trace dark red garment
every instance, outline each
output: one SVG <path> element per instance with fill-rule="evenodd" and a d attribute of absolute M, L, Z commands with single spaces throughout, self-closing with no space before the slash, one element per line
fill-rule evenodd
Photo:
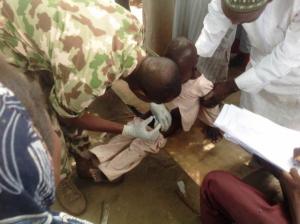
<path fill-rule="evenodd" d="M 213 171 L 206 176 L 202 184 L 200 197 L 201 203 L 201 219 L 204 224 L 223 224 L 227 223 L 248 224 L 288 224 L 289 223 L 288 215 L 283 205 L 281 204 L 272 205 L 268 203 L 263 194 L 252 187 L 246 184 L 239 179 L 228 173 L 223 171 Z"/>

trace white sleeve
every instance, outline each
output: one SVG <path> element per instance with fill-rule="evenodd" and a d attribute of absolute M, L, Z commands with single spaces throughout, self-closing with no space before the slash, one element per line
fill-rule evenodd
<path fill-rule="evenodd" d="M 208 13 L 205 18 L 203 24 L 203 28 L 199 37 L 195 45 L 196 46 L 198 55 L 202 56 L 203 57 L 211 57 L 214 53 L 217 48 L 226 34 L 229 28 L 233 25 L 229 19 L 224 15 L 221 5 L 221 0 L 212 0 L 210 4 L 208 6 Z"/>
<path fill-rule="evenodd" d="M 235 79 L 236 84 L 241 90 L 254 93 L 258 92 L 271 82 L 277 79 L 279 79 L 290 73 L 293 68 L 300 67 L 300 9 L 293 18 L 291 23 L 288 28 L 284 40 L 276 46 L 270 54 L 266 56 L 254 67 L 253 67 Z"/>

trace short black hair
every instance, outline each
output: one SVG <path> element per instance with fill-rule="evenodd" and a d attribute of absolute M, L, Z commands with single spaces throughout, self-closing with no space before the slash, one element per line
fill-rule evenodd
<path fill-rule="evenodd" d="M 170 42 L 166 49 L 165 56 L 166 57 L 170 58 L 176 62 L 176 60 L 177 58 L 182 56 L 186 51 L 191 52 L 189 51 L 193 50 L 196 52 L 197 52 L 195 47 L 193 43 L 188 39 L 184 37 L 177 37 Z"/>
<path fill-rule="evenodd" d="M 178 66 L 180 73 L 182 82 L 186 81 L 191 78 L 192 73 L 191 75 L 190 71 L 196 68 L 197 63 L 198 59 L 197 54 L 197 50 L 193 42 L 188 39 L 184 37 L 177 37 L 170 42 L 166 50 L 165 55 L 167 57 L 174 61 Z"/>
<path fill-rule="evenodd" d="M 179 95 L 181 91 L 181 82 L 179 70 L 176 64 L 171 60 L 167 58 L 163 57 L 149 57 L 143 62 L 142 75 L 138 76 L 139 87 L 151 101 L 158 103 L 165 103 L 170 101 Z"/>

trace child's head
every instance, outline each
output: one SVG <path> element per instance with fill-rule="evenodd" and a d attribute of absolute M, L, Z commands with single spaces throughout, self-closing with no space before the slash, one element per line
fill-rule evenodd
<path fill-rule="evenodd" d="M 143 100 L 147 102 L 163 103 L 167 103 L 175 98 L 180 94 L 181 90 L 181 79 L 178 67 L 175 62 L 167 58 L 163 57 L 149 57 L 151 56 L 145 58 L 139 67 L 136 72 L 130 75 L 125 79 L 129 85 L 130 88 L 136 96 Z"/>
<path fill-rule="evenodd" d="M 182 83 L 183 83 L 192 78 L 197 69 L 196 67 L 198 59 L 197 52 L 196 48 L 192 42 L 186 38 L 182 37 L 179 37 L 171 41 L 167 48 L 165 56 L 173 60 L 178 66 L 180 72 L 181 78 Z"/>

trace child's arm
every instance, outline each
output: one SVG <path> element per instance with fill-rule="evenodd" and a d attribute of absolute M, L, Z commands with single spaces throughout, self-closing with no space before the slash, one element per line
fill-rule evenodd
<path fill-rule="evenodd" d="M 176 108 L 174 109 L 170 112 L 172 117 L 172 123 L 169 129 L 168 130 L 168 131 L 162 133 L 164 137 L 168 137 L 174 134 L 180 129 L 182 129 L 181 120 L 181 116 L 179 110 L 179 108 Z"/>
<path fill-rule="evenodd" d="M 213 127 L 213 124 L 217 117 L 220 111 L 220 107 L 219 105 L 213 108 L 206 108 L 202 106 L 200 108 L 199 115 L 198 117 L 200 120 L 204 125 L 203 130 L 203 134 L 208 138 L 214 142 L 216 142 L 222 138 L 223 136 L 221 130 L 215 127 Z"/>
<path fill-rule="evenodd" d="M 136 107 L 129 105 L 127 105 L 130 110 L 134 113 L 134 115 L 144 120 L 151 116 L 152 116 L 152 115 L 151 111 L 149 111 L 145 113 L 140 112 Z"/>

